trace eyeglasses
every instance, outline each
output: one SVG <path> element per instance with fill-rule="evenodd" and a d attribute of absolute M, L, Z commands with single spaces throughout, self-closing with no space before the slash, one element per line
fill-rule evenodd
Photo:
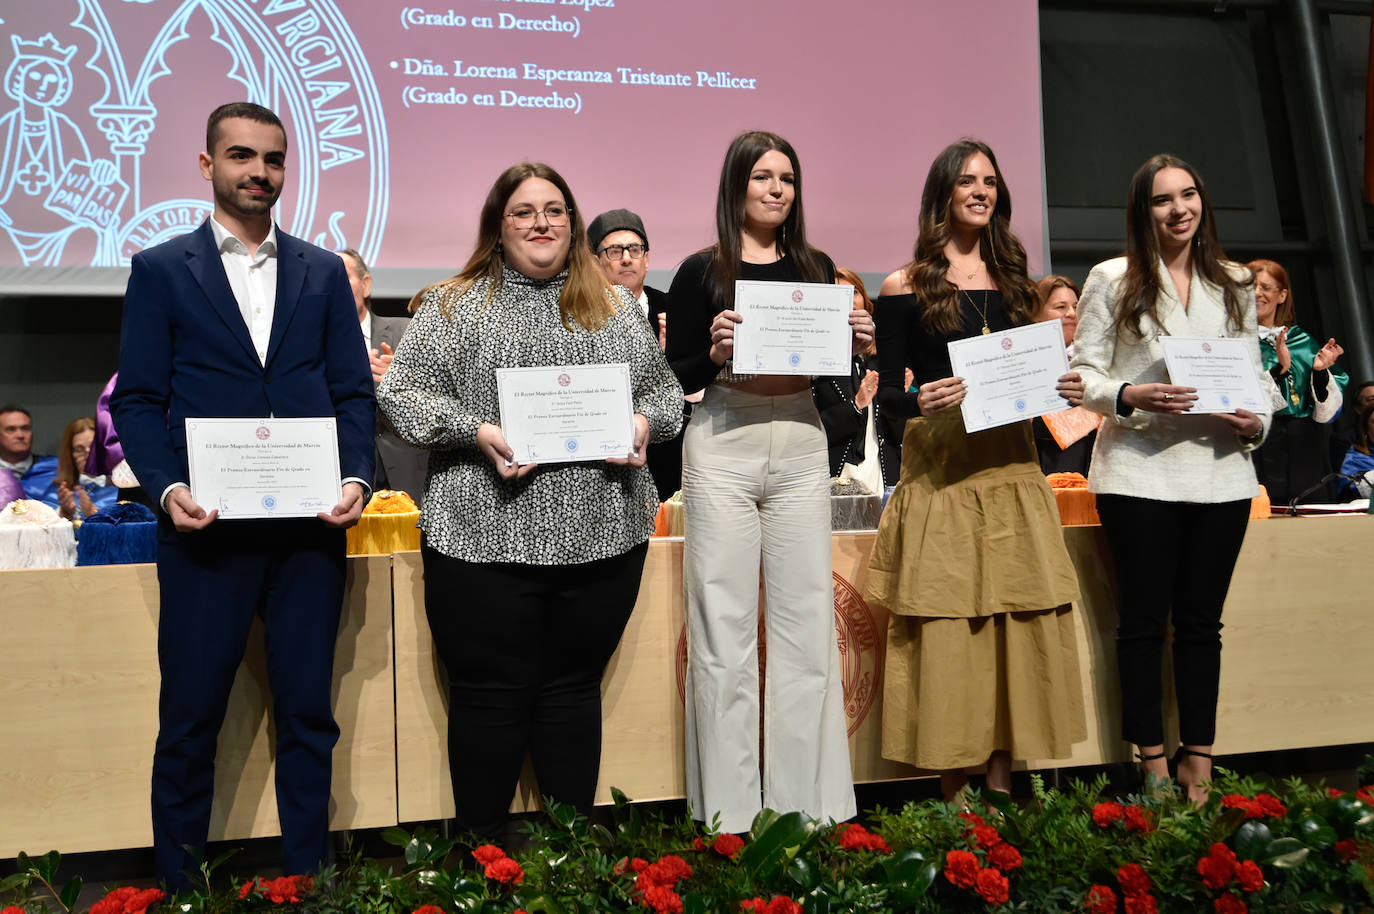
<path fill-rule="evenodd" d="M 647 244 L 634 243 L 627 245 L 609 245 L 601 249 L 598 253 L 612 260 L 620 260 L 627 253 L 632 261 L 641 259 L 648 250 Z"/>
<path fill-rule="evenodd" d="M 565 226 L 569 224 L 569 218 L 572 211 L 569 207 L 561 204 L 552 204 L 539 211 L 527 206 L 521 207 L 504 215 L 511 220 L 514 227 L 521 230 L 532 228 L 536 223 L 537 216 L 542 215 L 549 226 Z"/>

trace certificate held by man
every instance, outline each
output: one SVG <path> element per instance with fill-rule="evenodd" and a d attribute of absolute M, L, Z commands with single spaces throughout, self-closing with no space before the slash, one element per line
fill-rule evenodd
<path fill-rule="evenodd" d="M 787 283 L 738 280 L 736 284 L 734 309 L 743 317 L 734 332 L 733 370 L 743 373 L 812 376 L 847 376 L 850 372 L 853 332 L 848 320 L 855 296 L 851 286 L 816 283 Z"/>
<path fill-rule="evenodd" d="M 188 418 L 185 423 L 191 493 L 196 502 L 209 510 L 217 510 L 221 520 L 279 517 L 313 517 L 341 502 L 341 485 L 336 420 L 332 417 L 316 418 Z"/>
<path fill-rule="evenodd" d="M 1195 388 L 1197 399 L 1187 414 L 1232 413 L 1241 408 L 1255 412 L 1269 413 L 1272 408 L 1268 398 L 1260 388 L 1258 371 L 1252 351 L 1256 347 L 1253 339 L 1231 338 L 1193 338 L 1164 336 L 1161 341 L 1171 382 L 1176 385 Z"/>
<path fill-rule="evenodd" d="M 1069 404 L 1059 395 L 1056 386 L 1059 378 L 1069 370 L 1061 322 L 1056 319 L 954 341 L 947 344 L 954 375 L 963 379 L 967 390 L 961 408 L 966 432 L 976 432 L 1068 408 Z"/>
<path fill-rule="evenodd" d="M 589 461 L 633 456 L 634 421 L 630 371 L 627 363 L 504 368 L 496 370 L 502 432 L 517 464 Z"/>

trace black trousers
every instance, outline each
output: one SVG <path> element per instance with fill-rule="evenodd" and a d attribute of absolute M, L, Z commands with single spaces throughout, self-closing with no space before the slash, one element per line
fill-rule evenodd
<path fill-rule="evenodd" d="M 1222 609 L 1248 522 L 1250 500 L 1208 504 L 1157 501 L 1118 495 L 1098 495 L 1097 508 L 1116 565 L 1119 608 L 1117 644 L 1123 711 L 1123 738 L 1142 747 L 1163 744 L 1161 653 L 1171 617 L 1173 624 L 1173 664 L 1181 743 L 1204 746 L 1213 744 L 1220 666 Z"/>
<path fill-rule="evenodd" d="M 635 605 L 648 546 L 646 542 L 620 555 L 588 563 L 554 566 L 465 562 L 423 547 L 426 613 L 438 653 L 449 680 L 448 750 L 458 826 L 494 838 L 505 822 L 525 756 L 530 755 L 541 793 L 587 814 L 592 810 L 601 754 L 601 679 Z"/>

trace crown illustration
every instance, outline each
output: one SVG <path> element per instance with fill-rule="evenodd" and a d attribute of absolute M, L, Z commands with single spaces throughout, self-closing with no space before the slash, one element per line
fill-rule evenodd
<path fill-rule="evenodd" d="M 16 57 L 31 57 L 46 58 L 62 64 L 68 64 L 78 50 L 78 46 L 74 44 L 64 49 L 51 32 L 36 41 L 25 41 L 17 34 L 13 34 L 11 38 Z"/>

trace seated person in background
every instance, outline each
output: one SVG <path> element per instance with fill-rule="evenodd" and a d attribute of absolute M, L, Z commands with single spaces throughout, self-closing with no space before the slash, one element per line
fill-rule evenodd
<path fill-rule="evenodd" d="M 55 506 L 63 518 L 70 520 L 77 516 L 88 517 L 114 504 L 119 498 L 119 490 L 105 475 L 88 475 L 85 471 L 96 434 L 96 423 L 94 418 L 86 416 L 75 419 L 65 428 L 57 459 L 58 465 L 54 483 L 50 490 L 55 498 Z"/>
<path fill-rule="evenodd" d="M 0 407 L 0 472 L 8 471 L 21 487 L 25 498 L 42 501 L 52 485 L 56 475 L 58 462 L 55 456 L 35 456 L 32 452 L 32 437 L 33 431 L 31 415 L 27 409 L 21 406 L 11 404 Z M 54 500 L 48 502 L 54 509 L 57 504 Z"/>
<path fill-rule="evenodd" d="M 1070 360 L 1074 353 L 1074 337 L 1077 325 L 1077 309 L 1080 292 L 1078 285 L 1067 276 L 1051 274 L 1044 277 L 1036 283 L 1038 306 L 1032 318 L 1037 322 L 1061 319 L 1063 326 L 1064 339 Z M 1056 473 L 1076 473 L 1087 476 L 1096 435 L 1095 430 L 1062 449 L 1051 433 L 1043 417 L 1033 419 L 1032 428 L 1039 462 L 1042 470 L 1047 476 Z"/>
<path fill-rule="evenodd" d="M 900 447 L 905 421 L 898 419 L 895 426 L 873 401 L 878 385 L 876 347 L 871 342 L 865 349 L 853 355 L 850 375 L 817 377 L 811 382 L 812 394 L 827 438 L 830 475 L 863 485 L 870 494 L 881 494 L 885 487 L 895 485 L 900 474 Z M 861 278 L 850 269 L 836 268 L 836 284 L 853 286 L 854 307 L 872 313 L 873 305 Z"/>
<path fill-rule="evenodd" d="M 1340 472 L 1348 477 L 1364 477 L 1364 482 L 1358 483 L 1346 478 L 1336 479 L 1336 489 L 1338 498 L 1342 500 L 1350 500 L 1370 497 L 1374 482 L 1374 476 L 1370 476 L 1370 471 L 1374 471 L 1374 448 L 1370 447 L 1374 439 L 1374 397 L 1359 412 L 1360 427 L 1357 440 L 1352 444 L 1343 459 Z"/>
<path fill-rule="evenodd" d="M 374 386 L 379 383 L 392 363 L 394 349 L 399 343 L 409 322 L 410 317 L 382 317 L 371 310 L 372 277 L 366 263 L 356 250 L 346 249 L 337 253 L 344 263 L 369 359 Z M 387 489 L 403 491 L 417 504 L 421 503 L 425 489 L 428 466 L 428 453 L 403 441 L 395 432 L 378 409 L 374 428 L 375 472 L 373 483 L 374 491 Z"/>
<path fill-rule="evenodd" d="M 1374 378 L 1347 388 L 1345 404 L 1337 418 L 1333 420 L 1330 453 L 1332 467 L 1340 467 L 1349 449 L 1360 441 L 1360 433 L 1363 426 L 1360 418 L 1365 410 L 1374 404 Z"/>
<path fill-rule="evenodd" d="M 645 285 L 649 261 L 649 244 L 642 219 L 635 213 L 626 209 L 615 209 L 600 214 L 589 224 L 587 237 L 588 243 L 603 273 L 612 284 L 625 286 L 638 301 L 651 331 L 662 350 L 666 347 L 667 293 Z M 646 452 L 646 460 L 660 500 L 665 502 L 681 488 L 682 458 L 682 430 L 668 441 L 650 444 Z M 691 415 L 691 403 L 700 399 L 698 394 L 693 400 L 684 399 L 684 428 Z"/>

